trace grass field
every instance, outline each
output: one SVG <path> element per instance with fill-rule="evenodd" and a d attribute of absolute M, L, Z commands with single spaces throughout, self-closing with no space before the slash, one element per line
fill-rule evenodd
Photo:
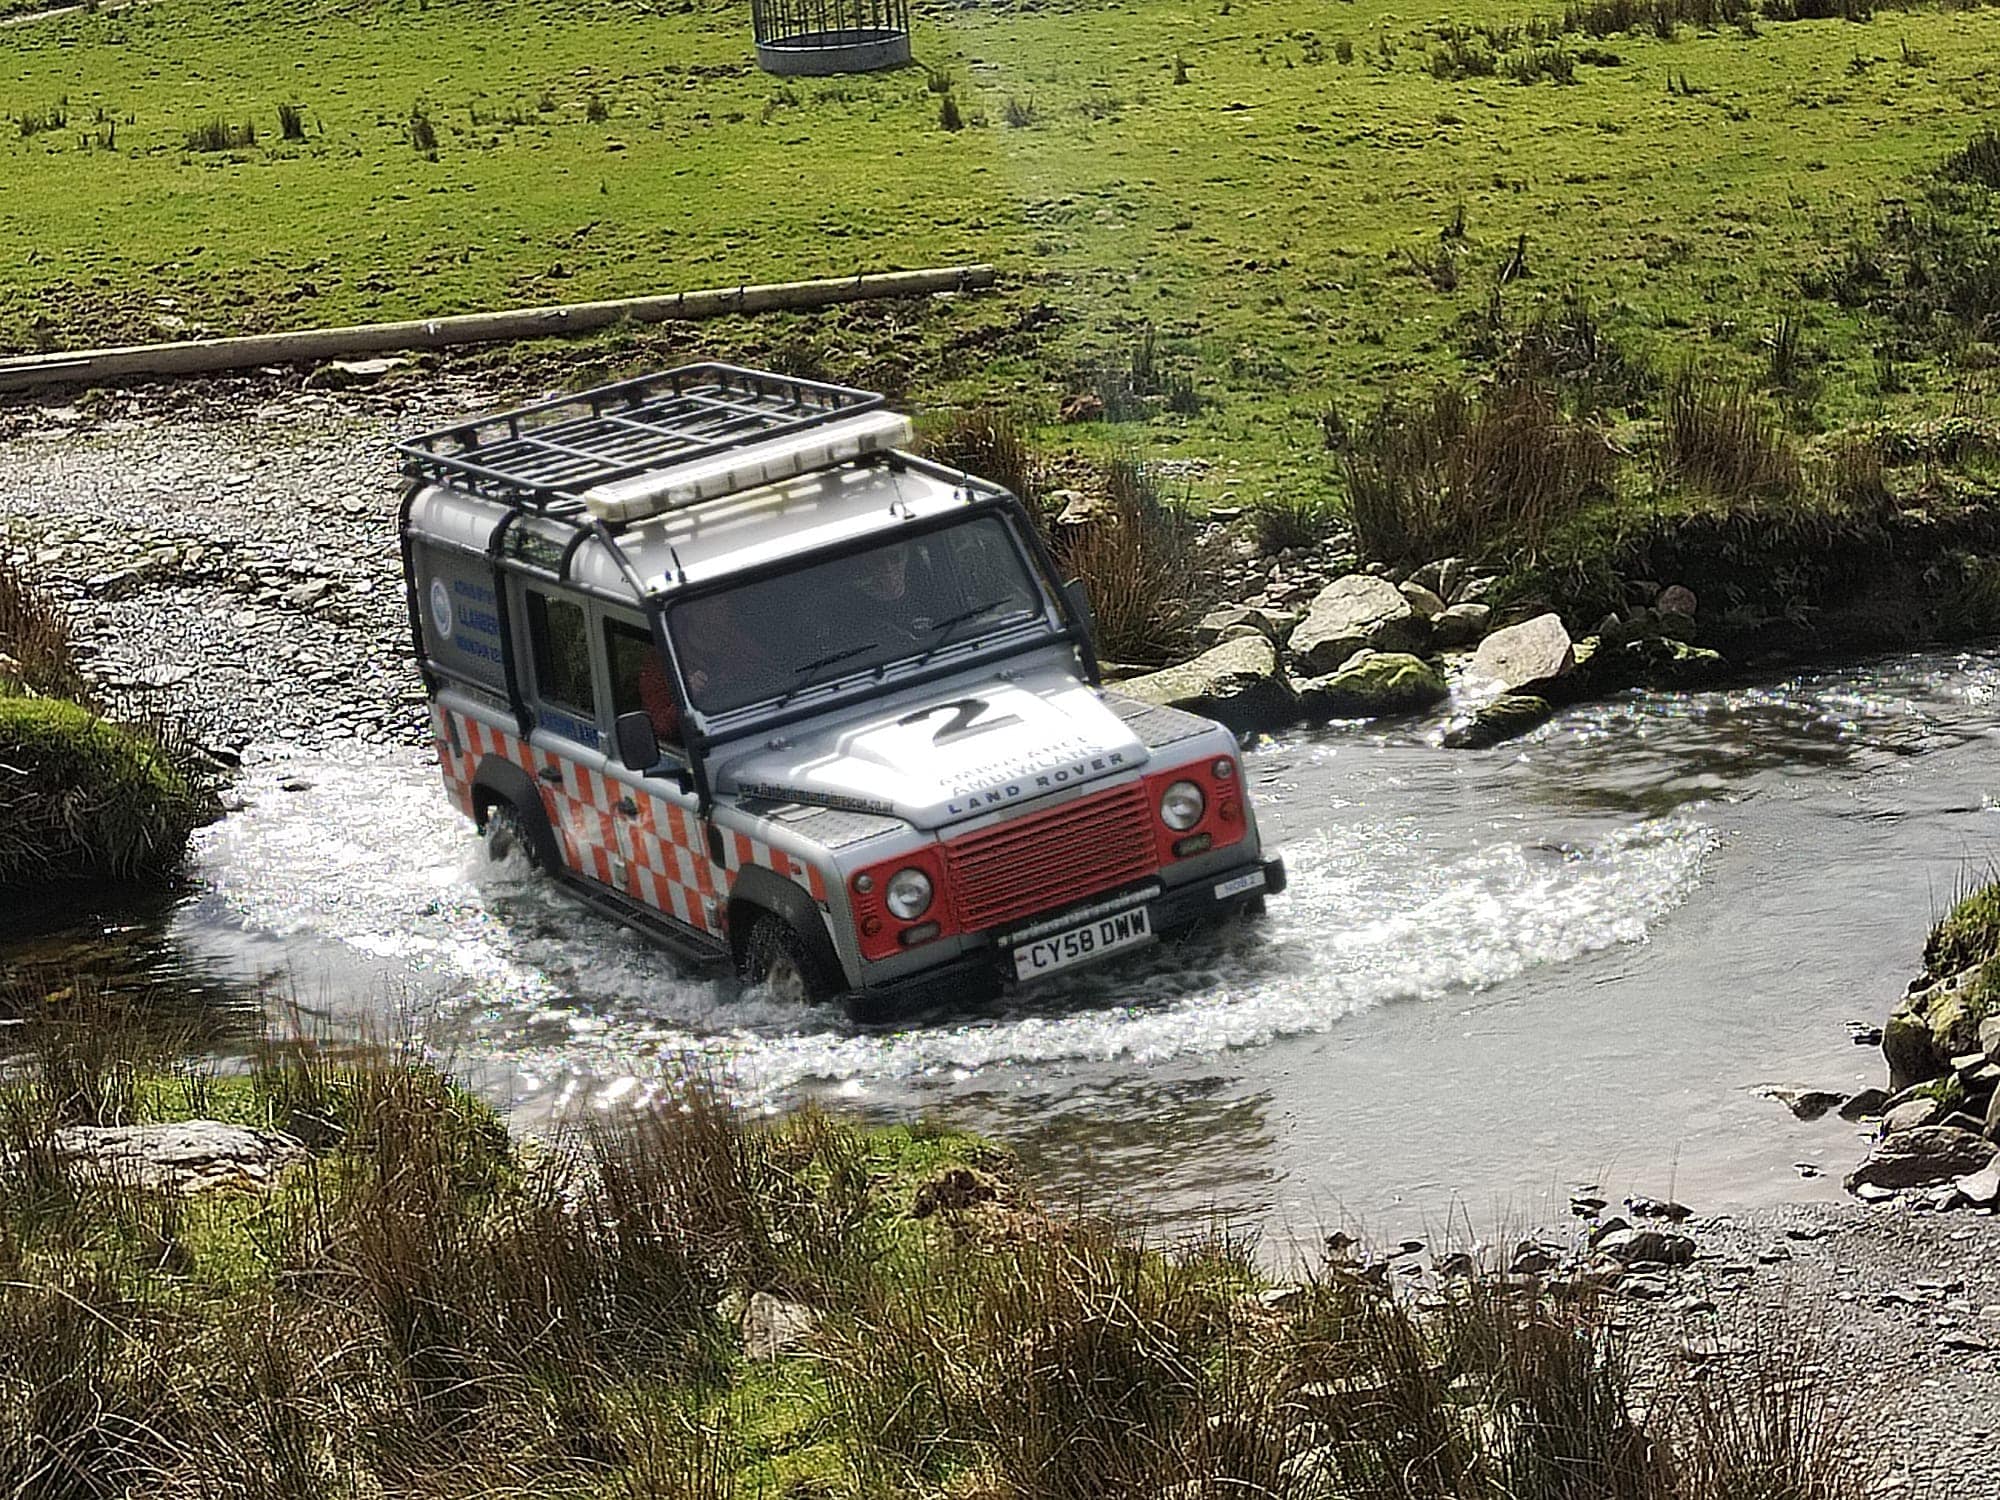
<path fill-rule="evenodd" d="M 162 2 L 122 14 L 74 16 L 0 34 L 0 348 L 19 349 L 352 321 L 978 259 L 997 261 L 1014 281 L 1002 313 L 949 312 L 1034 326 L 944 370 L 917 400 L 1001 395 L 1046 419 L 1081 390 L 1134 394 L 1148 450 L 1220 460 L 1194 484 L 1209 497 L 1333 483 L 1318 429 L 1325 408 L 1481 368 L 1494 330 L 1575 295 L 1639 357 L 1760 376 L 1779 341 L 1813 374 L 1807 429 L 1894 408 L 1940 407 L 1965 371 L 1921 356 L 1882 376 L 1883 327 L 1800 289 L 1948 150 L 1971 135 L 2000 98 L 2000 9 L 1881 11 L 1872 18 L 1668 26 L 1539 42 L 1505 29 L 1557 17 L 1531 0 L 1440 0 L 1416 10 L 1384 0 L 1148 0 L 1070 7 L 932 10 L 918 29 L 918 55 L 949 83 L 964 128 L 941 127 L 942 78 L 917 68 L 860 79 L 780 82 L 749 65 L 747 6 L 403 0 L 340 4 Z M 303 139 L 283 140 L 278 106 L 297 106 Z"/>

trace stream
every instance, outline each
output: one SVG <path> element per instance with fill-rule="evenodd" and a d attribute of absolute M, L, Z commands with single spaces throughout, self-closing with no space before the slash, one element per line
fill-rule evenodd
<path fill-rule="evenodd" d="M 1435 724 L 1336 727 L 1266 742 L 1248 756 L 1267 842 L 1284 849 L 1293 883 L 1264 921 L 1015 996 L 1000 1006 L 877 1031 L 794 1010 L 686 972 L 635 935 L 589 914 L 522 869 L 488 864 L 474 833 L 448 806 L 429 756 L 363 744 L 323 754 L 257 750 L 235 790 L 244 807 L 198 836 L 187 890 L 149 914 L 0 941 L 0 957 L 103 961 L 169 984 L 218 1056 L 238 1055 L 272 1025 L 383 1033 L 408 1025 L 524 1124 L 644 1101 L 674 1066 L 701 1067 L 750 1107 L 776 1109 L 807 1099 L 877 1119 L 935 1118 L 1010 1142 L 1054 1196 L 1121 1205 L 1170 1229 L 1220 1214 L 1301 1244 L 1338 1225 L 1389 1235 L 1548 1217 L 1575 1188 L 1678 1198 L 1704 1212 L 1831 1197 L 1860 1150 L 1860 1128 L 1831 1117 L 1805 1124 L 1756 1091 L 1766 1084 L 1850 1090 L 1883 1081 L 1879 1051 L 1853 1043 L 1846 1022 L 1880 1023 L 1916 968 L 1927 924 L 1994 859 L 1998 654 L 1924 654 L 1806 673 L 1769 685 L 1689 695 L 1639 694 L 1572 710 L 1526 740 L 1483 754 L 1434 749 Z"/>

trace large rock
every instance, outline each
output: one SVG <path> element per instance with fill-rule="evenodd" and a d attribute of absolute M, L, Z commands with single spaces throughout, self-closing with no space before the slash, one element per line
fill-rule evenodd
<path fill-rule="evenodd" d="M 1936 1185 L 1977 1173 L 1992 1164 L 2000 1148 L 1971 1132 L 1938 1125 L 1929 1125 L 1891 1133 L 1877 1142 L 1867 1159 L 1844 1179 L 1846 1188 L 1852 1193 L 1865 1186 L 1892 1190 Z"/>
<path fill-rule="evenodd" d="M 79 1175 L 158 1191 L 191 1192 L 227 1186 L 260 1187 L 269 1185 L 284 1168 L 305 1157 L 305 1147 L 289 1136 L 208 1119 L 166 1124 L 64 1127 L 53 1136 L 56 1153 Z"/>
<path fill-rule="evenodd" d="M 1484 749 L 1522 735 L 1545 723 L 1554 713 L 1554 706 L 1542 697 L 1509 693 L 1502 696 L 1478 711 L 1467 720 L 1451 727 L 1443 736 L 1444 747 L 1457 749 Z"/>
<path fill-rule="evenodd" d="M 1388 652 L 1414 652 L 1422 650 L 1429 640 L 1429 622 L 1417 614 L 1400 590 L 1386 579 L 1363 574 L 1350 574 L 1328 585 L 1313 599 L 1303 620 L 1292 631 L 1288 645 L 1300 671 L 1307 675 L 1328 675 L 1339 669 L 1356 652 L 1366 647 Z"/>
<path fill-rule="evenodd" d="M 1980 1028 L 1992 1003 L 1992 987 L 1983 966 L 1966 969 L 1904 996 L 1884 1026 L 1882 1048 L 1890 1070 L 1892 1089 L 1900 1090 L 1952 1071 L 1954 1058 L 1980 1050 Z"/>
<path fill-rule="evenodd" d="M 1247 634 L 1218 644 L 1190 662 L 1119 683 L 1118 692 L 1144 701 L 1209 715 L 1241 734 L 1282 728 L 1298 719 L 1298 697 L 1280 667 L 1275 646 L 1261 635 Z"/>
<path fill-rule="evenodd" d="M 1412 654 L 1365 651 L 1357 653 L 1334 674 L 1299 682 L 1300 705 L 1308 720 L 1367 718 L 1421 711 L 1447 698 L 1450 689 L 1440 671 Z"/>
<path fill-rule="evenodd" d="M 1238 604 L 1221 607 L 1208 613 L 1194 628 L 1195 643 L 1205 648 L 1219 643 L 1224 639 L 1241 633 L 1240 627 L 1247 627 L 1265 636 L 1275 644 L 1280 643 L 1300 618 L 1296 612 L 1277 610 L 1262 606 Z"/>
<path fill-rule="evenodd" d="M 1524 692 L 1546 697 L 1546 688 L 1575 667 L 1574 645 L 1560 617 L 1552 612 L 1494 632 L 1483 640 L 1473 658 L 1470 670 L 1479 677 L 1498 682 L 1508 692 Z"/>

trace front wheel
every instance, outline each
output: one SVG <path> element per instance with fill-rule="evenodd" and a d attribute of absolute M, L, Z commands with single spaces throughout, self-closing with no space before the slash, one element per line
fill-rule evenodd
<path fill-rule="evenodd" d="M 740 967 L 745 983 L 766 986 L 779 1001 L 801 1005 L 818 1005 L 836 997 L 845 987 L 838 976 L 827 971 L 827 967 L 790 923 L 768 912 L 755 918 L 745 942 Z"/>
<path fill-rule="evenodd" d="M 497 802 L 487 810 L 483 831 L 487 858 L 496 863 L 505 862 L 517 849 L 524 853 L 531 868 L 540 868 L 532 840 L 528 837 L 523 819 L 511 802 Z"/>

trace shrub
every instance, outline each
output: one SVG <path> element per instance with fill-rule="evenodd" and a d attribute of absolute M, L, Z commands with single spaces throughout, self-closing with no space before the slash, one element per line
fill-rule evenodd
<path fill-rule="evenodd" d="M 1796 446 L 1776 419 L 1767 415 L 1746 389 L 1683 373 L 1670 386 L 1664 415 L 1661 457 L 1665 478 L 1723 499 L 1795 496 L 1802 490 L 1802 471 Z"/>
<path fill-rule="evenodd" d="M 1303 549 L 1316 546 L 1334 532 L 1340 521 L 1339 510 L 1328 495 L 1301 487 L 1258 502 L 1249 509 L 1248 514 L 1260 552 L 1267 557 L 1289 548 Z"/>
<path fill-rule="evenodd" d="M 956 132 L 962 129 L 965 122 L 958 103 L 955 94 L 948 92 L 941 96 L 939 107 L 939 127 L 948 132 Z"/>
<path fill-rule="evenodd" d="M 208 813 L 208 799 L 159 744 L 134 731 L 108 723 L 81 706 L 57 699 L 0 696 L 0 890 L 24 891 L 123 881 L 162 874 L 178 863 L 190 834 Z"/>
<path fill-rule="evenodd" d="M 280 103 L 277 108 L 281 140 L 289 142 L 303 142 L 306 138 L 303 110 L 300 106 L 290 103 Z"/>
<path fill-rule="evenodd" d="M 600 124 L 608 121 L 610 112 L 609 107 L 602 97 L 593 92 L 586 98 L 586 120 L 593 124 Z"/>
<path fill-rule="evenodd" d="M 1032 100 L 1024 102 L 1010 94 L 1003 107 L 1002 116 L 1004 123 L 1012 128 L 1026 128 L 1036 122 L 1036 111 Z"/>
<path fill-rule="evenodd" d="M 1537 381 L 1513 379 L 1475 397 L 1455 388 L 1440 388 L 1427 399 L 1407 403 L 1387 402 L 1367 421 L 1326 436 L 1339 441 L 1352 521 L 1360 547 L 1370 555 L 1390 560 L 1427 558 L 1454 553 L 1481 554 L 1510 541 L 1535 549 L 1551 528 L 1609 491 L 1615 463 L 1609 443 L 1597 426 L 1565 415 L 1552 389 Z"/>

